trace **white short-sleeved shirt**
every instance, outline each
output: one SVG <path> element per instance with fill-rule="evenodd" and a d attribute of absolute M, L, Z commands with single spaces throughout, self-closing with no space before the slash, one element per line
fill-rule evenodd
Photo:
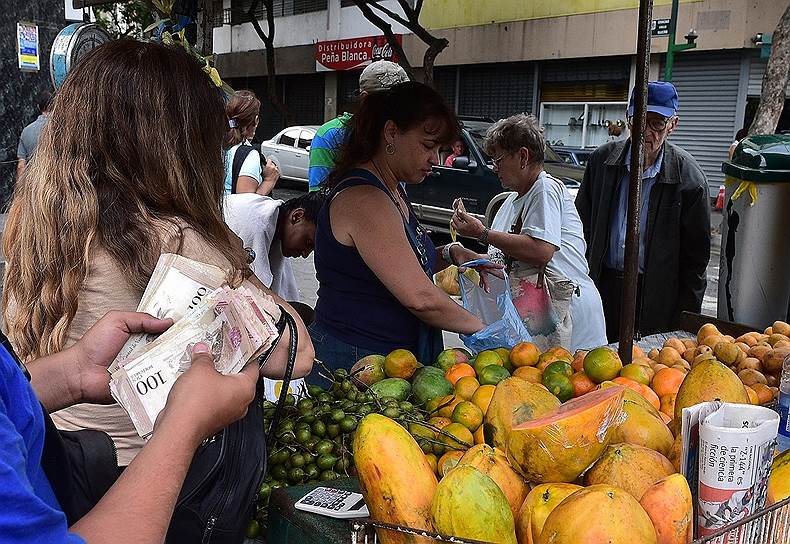
<path fill-rule="evenodd" d="M 571 317 L 573 322 L 571 351 L 606 345 L 605 323 L 601 299 L 596 287 L 589 276 L 589 268 L 585 257 L 586 245 L 583 235 L 583 227 L 572 197 L 561 181 L 557 180 L 543 171 L 529 191 L 520 197 L 514 192 L 503 203 L 492 222 L 491 230 L 509 233 L 516 221 L 517 213 L 521 212 L 522 224 L 521 233 L 549 243 L 558 248 L 546 267 L 552 272 L 567 278 L 579 287 L 580 296 L 573 296 L 571 302 Z M 504 262 L 505 257 L 501 250 L 489 245 L 489 254 L 495 261 Z"/>
<path fill-rule="evenodd" d="M 287 301 L 299 301 L 299 293 L 290 260 L 283 255 L 280 241 L 275 239 L 279 209 L 284 201 L 252 193 L 239 193 L 225 196 L 224 213 L 226 223 L 242 240 L 245 246 L 255 250 L 255 258 L 252 264 L 253 271 L 263 284 Z"/>
<path fill-rule="evenodd" d="M 259 151 L 253 149 L 248 154 L 243 163 L 239 172 L 239 177 L 244 176 L 248 176 L 255 179 L 259 185 L 262 181 L 261 172 L 261 163 Z M 232 191 L 232 170 L 235 153 L 242 144 L 240 143 L 228 149 L 225 153 L 225 169 L 224 194 L 229 195 Z M 251 145 L 249 141 L 245 141 L 244 145 Z"/>

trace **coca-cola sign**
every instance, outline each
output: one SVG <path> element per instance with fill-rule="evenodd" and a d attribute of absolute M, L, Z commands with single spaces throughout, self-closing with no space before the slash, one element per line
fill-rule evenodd
<path fill-rule="evenodd" d="M 317 71 L 342 70 L 349 70 L 365 66 L 376 60 L 389 60 L 397 63 L 398 58 L 384 36 L 370 36 L 364 37 L 317 42 L 315 57 Z M 402 42 L 402 35 L 396 34 L 396 39 L 400 45 Z"/>

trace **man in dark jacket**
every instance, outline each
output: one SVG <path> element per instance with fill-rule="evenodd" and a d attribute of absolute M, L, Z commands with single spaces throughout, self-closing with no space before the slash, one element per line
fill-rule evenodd
<path fill-rule="evenodd" d="M 635 330 L 641 335 L 676 330 L 681 311 L 700 312 L 706 285 L 706 269 L 710 256 L 710 210 L 707 181 L 704 174 L 692 155 L 665 140 L 677 125 L 678 96 L 674 85 L 666 82 L 650 82 L 648 86 L 647 126 L 645 136 L 645 156 L 640 214 L 640 235 L 639 276 Z M 596 149 L 588 161 L 576 204 L 584 229 L 590 273 L 602 297 L 609 341 L 617 341 L 619 328 L 629 181 L 631 139 L 608 143 Z M 627 113 L 630 127 L 634 101 L 633 92 Z"/>

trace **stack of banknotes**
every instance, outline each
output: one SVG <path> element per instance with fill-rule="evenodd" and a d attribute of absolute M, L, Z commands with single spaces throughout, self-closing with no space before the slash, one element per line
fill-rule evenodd
<path fill-rule="evenodd" d="M 164 407 L 173 382 L 190 367 L 192 346 L 201 341 L 211 347 L 217 371 L 223 374 L 237 373 L 252 359 L 257 357 L 271 347 L 278 335 L 276 324 L 280 317 L 280 308 L 272 298 L 247 281 L 234 290 L 226 285 L 227 273 L 221 268 L 191 260 L 175 254 L 163 254 L 159 261 L 137 309 L 159 318 L 171 318 L 176 322 L 160 336 L 138 334 L 131 337 L 109 368 L 111 374 L 110 389 L 112 396 L 128 413 L 139 435 L 145 439 L 152 434 L 157 416 Z"/>

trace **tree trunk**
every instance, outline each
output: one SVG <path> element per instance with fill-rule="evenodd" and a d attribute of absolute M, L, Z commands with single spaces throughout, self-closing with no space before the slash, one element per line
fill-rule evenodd
<path fill-rule="evenodd" d="M 424 83 L 434 88 L 434 83 L 433 72 L 435 59 L 445 48 L 449 46 L 449 41 L 443 37 L 439 39 L 434 39 L 431 44 L 425 52 L 423 61 L 424 75 Z"/>
<path fill-rule="evenodd" d="M 788 5 L 773 35 L 771 54 L 764 73 L 760 100 L 754 120 L 749 129 L 749 135 L 762 134 L 774 134 L 785 103 L 785 94 L 790 66 L 790 5 Z"/>
<path fill-rule="evenodd" d="M 213 37 L 214 21 L 216 16 L 214 0 L 202 0 L 203 7 L 202 12 L 202 18 L 200 26 L 200 37 L 199 35 L 200 45 L 199 49 L 204 57 L 213 54 Z"/>
<path fill-rule="evenodd" d="M 254 13 L 260 0 L 253 0 L 247 15 L 250 22 L 264 45 L 267 70 L 267 95 L 269 100 L 277 111 L 281 116 L 286 127 L 292 125 L 292 116 L 290 110 L 277 94 L 276 79 L 275 48 L 274 44 L 275 30 L 275 21 L 273 11 L 273 0 L 264 0 L 263 4 L 266 10 L 268 33 L 263 30 L 256 18 Z"/>
<path fill-rule="evenodd" d="M 416 75 L 401 45 L 397 40 L 391 25 L 375 14 L 365 0 L 353 0 L 367 20 L 382 31 L 393 51 L 399 58 L 399 63 L 403 68 L 410 80 L 416 81 Z"/>

